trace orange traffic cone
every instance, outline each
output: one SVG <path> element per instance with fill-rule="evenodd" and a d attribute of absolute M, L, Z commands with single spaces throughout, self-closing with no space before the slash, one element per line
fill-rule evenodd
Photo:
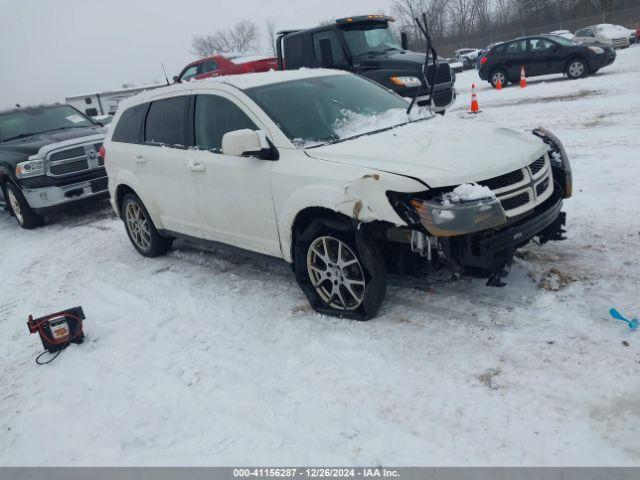
<path fill-rule="evenodd" d="M 522 88 L 526 88 L 527 86 L 526 77 L 525 68 L 523 65 L 521 68 L 521 72 L 520 87 Z"/>
<path fill-rule="evenodd" d="M 472 97 L 471 106 L 469 112 L 469 113 L 476 114 L 480 112 L 479 105 L 477 98 L 476 89 L 476 85 L 474 82 L 472 85 Z"/>
<path fill-rule="evenodd" d="M 503 87 L 502 82 L 502 81 L 498 79 L 497 83 L 496 81 L 495 89 L 498 90 L 502 90 Z"/>

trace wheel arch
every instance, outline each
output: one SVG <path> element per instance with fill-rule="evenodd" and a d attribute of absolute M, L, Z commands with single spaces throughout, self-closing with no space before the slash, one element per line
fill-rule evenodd
<path fill-rule="evenodd" d="M 115 185 L 112 198 L 114 202 L 113 206 L 116 208 L 116 212 L 122 219 L 122 213 L 121 208 L 124 197 L 127 193 L 131 193 L 137 195 L 145 206 L 156 228 L 163 229 L 164 225 L 158 213 L 159 211 L 157 204 L 153 199 L 153 195 L 145 189 L 143 185 L 139 182 L 135 176 L 129 172 L 123 171 L 114 179 L 110 179 Z"/>

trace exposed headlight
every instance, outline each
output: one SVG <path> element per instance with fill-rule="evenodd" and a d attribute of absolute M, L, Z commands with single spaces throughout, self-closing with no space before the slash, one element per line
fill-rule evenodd
<path fill-rule="evenodd" d="M 595 47 L 592 46 L 588 47 L 592 52 L 596 54 L 600 54 L 604 53 L 604 49 L 603 49 L 599 47 Z"/>
<path fill-rule="evenodd" d="M 412 87 L 418 87 L 422 85 L 421 81 L 418 77 L 412 76 L 394 76 L 389 79 L 397 85 L 411 88 Z"/>
<path fill-rule="evenodd" d="M 421 222 L 431 235 L 439 237 L 447 237 L 468 234 L 498 227 L 506 223 L 506 217 L 505 212 L 497 198 L 488 198 L 456 204 L 446 202 L 417 199 L 412 199 L 410 203 L 420 217 Z"/>
<path fill-rule="evenodd" d="M 16 176 L 19 178 L 26 178 L 31 177 L 40 176 L 44 175 L 44 164 L 42 159 L 29 159 L 28 161 L 22 162 L 17 164 L 15 171 Z"/>
<path fill-rule="evenodd" d="M 564 187 L 565 189 L 563 197 L 568 198 L 572 197 L 573 187 L 573 182 L 572 171 L 569 158 L 563 145 L 559 138 L 543 127 L 537 127 L 532 133 L 542 139 L 550 148 L 549 155 L 552 166 L 553 167 L 560 169 L 564 172 Z"/>

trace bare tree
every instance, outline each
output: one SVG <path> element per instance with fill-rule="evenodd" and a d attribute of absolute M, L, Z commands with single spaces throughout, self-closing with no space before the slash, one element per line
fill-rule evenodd
<path fill-rule="evenodd" d="M 210 56 L 216 54 L 243 53 L 256 51 L 258 48 L 258 28 L 255 23 L 247 20 L 243 20 L 232 27 L 228 29 L 218 29 L 213 34 L 207 35 L 198 35 L 193 38 L 192 45 L 192 53 L 201 57 Z"/>
<path fill-rule="evenodd" d="M 272 19 L 265 19 L 265 29 L 266 35 L 269 45 L 269 52 L 275 57 L 277 53 L 276 50 L 276 44 L 275 44 L 277 29 L 276 22 Z"/>

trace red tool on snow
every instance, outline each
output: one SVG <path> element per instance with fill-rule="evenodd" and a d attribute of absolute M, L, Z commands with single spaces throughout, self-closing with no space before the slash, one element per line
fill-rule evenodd
<path fill-rule="evenodd" d="M 52 361 L 57 357 L 57 355 L 71 343 L 81 344 L 84 340 L 84 335 L 82 324 L 85 317 L 82 307 L 77 307 L 36 319 L 30 314 L 27 323 L 30 333 L 39 333 L 45 351 L 36 358 L 36 363 L 43 365 Z M 40 357 L 47 352 L 57 354 L 46 362 L 39 362 Z"/>

